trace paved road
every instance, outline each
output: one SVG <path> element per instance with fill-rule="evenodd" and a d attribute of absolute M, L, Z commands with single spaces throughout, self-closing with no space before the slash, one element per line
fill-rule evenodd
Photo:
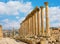
<path fill-rule="evenodd" d="M 17 42 L 13 39 L 8 38 L 4 38 L 0 40 L 0 44 L 26 44 L 28 43 L 20 42 L 22 41 L 18 42 Z"/>

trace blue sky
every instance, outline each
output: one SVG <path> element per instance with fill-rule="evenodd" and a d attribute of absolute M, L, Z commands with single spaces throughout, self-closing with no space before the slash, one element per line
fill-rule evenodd
<path fill-rule="evenodd" d="M 45 5 L 42 3 L 47 2 L 49 3 L 49 6 L 59 6 L 60 4 L 60 0 L 0 0 L 0 2 L 5 2 L 6 3 L 10 1 L 16 1 L 25 2 L 23 3 L 28 2 L 32 2 L 32 4 L 34 7 L 37 6 Z"/>
<path fill-rule="evenodd" d="M 50 27 L 60 27 L 60 0 L 0 0 L 0 25 L 4 26 L 3 27 L 3 29 L 14 29 L 12 28 L 18 29 L 20 26 L 20 24 L 25 18 L 28 14 L 29 13 L 37 6 L 40 7 L 40 6 L 44 6 L 45 8 L 44 2 L 48 2 L 49 4 L 49 17 L 50 23 Z M 45 19 L 44 20 L 45 22 Z"/>

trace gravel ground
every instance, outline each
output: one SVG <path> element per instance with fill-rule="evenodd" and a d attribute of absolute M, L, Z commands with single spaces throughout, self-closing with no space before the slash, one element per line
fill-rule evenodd
<path fill-rule="evenodd" d="M 0 44 L 28 44 L 23 42 L 19 41 L 21 42 L 17 42 L 13 39 L 7 38 L 3 38 L 0 40 Z"/>

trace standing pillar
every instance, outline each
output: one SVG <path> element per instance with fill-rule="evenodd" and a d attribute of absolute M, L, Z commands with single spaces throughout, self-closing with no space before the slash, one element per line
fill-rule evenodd
<path fill-rule="evenodd" d="M 31 24 L 32 31 L 32 35 L 34 35 L 33 23 L 33 11 L 31 14 L 31 22 L 32 26 Z"/>
<path fill-rule="evenodd" d="M 36 14 L 37 16 L 36 11 L 34 11 L 33 19 L 34 23 L 33 25 L 34 31 L 34 35 L 38 35 L 37 32 L 37 18 Z"/>
<path fill-rule="evenodd" d="M 41 29 L 41 24 L 40 26 L 41 22 L 40 19 L 41 21 L 40 11 L 38 7 L 37 9 L 37 21 L 38 29 L 37 27 L 38 31 L 38 35 L 40 36 L 41 32 L 40 33 Z"/>
<path fill-rule="evenodd" d="M 35 12 L 36 10 L 35 15 L 35 25 L 36 33 L 36 37 L 38 34 L 38 24 L 37 13 L 37 8 L 39 7 L 36 7 L 36 8 Z"/>
<path fill-rule="evenodd" d="M 50 36 L 49 24 L 48 12 L 48 2 L 45 2 L 45 6 L 46 6 L 45 10 L 46 18 L 46 36 Z"/>
<path fill-rule="evenodd" d="M 22 34 L 21 36 L 23 37 L 23 23 L 21 24 L 22 26 L 22 30 L 21 28 Z"/>
<path fill-rule="evenodd" d="M 34 35 L 36 35 L 36 31 L 35 24 L 35 12 L 32 14 L 34 14 L 33 17 L 33 31 Z"/>
<path fill-rule="evenodd" d="M 37 12 L 36 10 L 34 17 L 35 17 L 34 21 L 35 19 L 35 34 L 37 37 L 38 33 L 38 31 L 37 27 L 38 29 L 37 22 Z"/>
<path fill-rule="evenodd" d="M 29 23 L 29 17 L 28 19 L 28 36 L 30 34 L 30 30 Z"/>
<path fill-rule="evenodd" d="M 27 35 L 27 29 L 26 25 L 27 27 L 26 21 L 26 19 L 23 23 L 24 27 L 23 31 L 24 37 Z"/>
<path fill-rule="evenodd" d="M 24 23 L 22 23 L 22 27 L 23 25 L 22 30 L 22 34 L 24 38 L 25 33 L 24 30 L 25 32 L 24 27 Z"/>
<path fill-rule="evenodd" d="M 29 15 L 29 35 L 31 35 L 31 19 Z"/>
<path fill-rule="evenodd" d="M 0 26 L 0 39 L 2 39 L 3 35 L 2 28 L 1 24 Z"/>
<path fill-rule="evenodd" d="M 20 36 L 22 37 L 23 34 L 22 31 L 23 28 L 21 27 L 23 27 L 21 22 L 20 26 L 21 24 L 20 31 Z"/>
<path fill-rule="evenodd" d="M 25 37 L 29 36 L 28 35 L 28 20 L 26 18 L 24 23 L 25 27 L 24 25 L 25 29 L 24 29 L 26 34 Z"/>
<path fill-rule="evenodd" d="M 41 8 L 41 35 L 44 36 L 44 15 L 43 10 L 43 6 L 39 7 Z"/>
<path fill-rule="evenodd" d="M 29 20 L 28 18 L 27 21 L 27 29 L 28 31 L 27 31 L 29 35 Z"/>
<path fill-rule="evenodd" d="M 23 21 L 23 36 L 24 38 L 26 34 L 26 30 L 25 21 Z"/>
<path fill-rule="evenodd" d="M 28 22 L 26 18 L 26 36 L 28 33 Z"/>
<path fill-rule="evenodd" d="M 30 19 L 30 24 L 31 36 L 33 35 L 33 23 L 32 14 L 31 12 Z"/>

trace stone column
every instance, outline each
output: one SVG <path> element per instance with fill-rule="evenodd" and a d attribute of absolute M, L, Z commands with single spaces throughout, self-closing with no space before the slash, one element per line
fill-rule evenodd
<path fill-rule="evenodd" d="M 29 35 L 31 35 L 31 19 L 29 15 Z"/>
<path fill-rule="evenodd" d="M 34 35 L 36 35 L 36 31 L 35 24 L 35 13 L 34 11 L 33 20 L 33 31 Z"/>
<path fill-rule="evenodd" d="M 28 31 L 27 31 L 29 35 L 29 20 L 28 18 L 27 21 L 27 29 Z"/>
<path fill-rule="evenodd" d="M 31 22 L 32 26 L 31 24 L 32 31 L 32 35 L 34 35 L 33 23 L 33 11 L 31 14 Z"/>
<path fill-rule="evenodd" d="M 29 23 L 29 17 L 28 19 L 28 34 L 30 34 L 30 30 Z"/>
<path fill-rule="evenodd" d="M 37 24 L 37 13 L 36 11 L 34 17 L 35 17 L 34 21 L 35 19 L 35 34 L 37 37 L 38 33 L 38 31 L 37 27 L 38 29 Z"/>
<path fill-rule="evenodd" d="M 23 25 L 23 30 L 24 38 L 27 34 L 27 27 L 26 29 L 27 23 L 26 25 L 26 20 L 24 20 Z"/>
<path fill-rule="evenodd" d="M 32 20 L 32 14 L 30 14 L 30 24 L 31 36 L 33 35 L 33 20 L 32 22 L 33 18 Z"/>
<path fill-rule="evenodd" d="M 24 38 L 26 34 L 26 30 L 25 21 L 23 21 L 22 25 L 23 25 L 22 29 L 23 28 L 22 30 L 23 36 Z"/>
<path fill-rule="evenodd" d="M 23 24 L 21 24 L 22 29 L 21 30 L 22 34 L 21 32 L 22 35 L 20 36 L 23 36 Z"/>
<path fill-rule="evenodd" d="M 48 2 L 43 3 L 45 4 L 46 8 L 45 8 L 46 20 L 46 36 L 50 36 L 49 24 L 48 12 Z"/>
<path fill-rule="evenodd" d="M 24 31 L 24 23 L 22 23 L 22 33 L 23 37 L 22 35 L 23 38 L 25 34 Z"/>
<path fill-rule="evenodd" d="M 23 30 L 24 38 L 27 34 L 27 32 L 26 29 L 27 31 L 26 25 L 26 21 L 22 24 L 24 24 L 24 28 Z"/>
<path fill-rule="evenodd" d="M 35 15 L 35 25 L 36 33 L 36 37 L 38 34 L 38 24 L 37 13 L 37 8 L 39 7 L 36 7 L 36 8 L 35 12 L 36 10 Z"/>
<path fill-rule="evenodd" d="M 44 36 L 44 17 L 43 6 L 40 7 L 41 11 L 41 35 Z"/>
<path fill-rule="evenodd" d="M 24 30 L 25 34 L 24 32 L 26 38 L 28 34 L 28 21 L 29 20 L 25 19 L 24 24 Z"/>
<path fill-rule="evenodd" d="M 34 9 L 33 21 L 33 25 L 34 31 L 34 35 L 38 35 L 37 32 L 37 16 L 35 15 L 37 15 L 35 10 Z"/>
<path fill-rule="evenodd" d="M 26 19 L 26 24 L 27 22 L 26 26 L 27 24 L 26 28 L 27 26 L 27 36 L 29 33 L 29 28 L 28 19 Z"/>
<path fill-rule="evenodd" d="M 19 35 L 21 35 L 20 30 L 21 30 L 21 26 L 19 29 Z"/>
<path fill-rule="evenodd" d="M 38 31 L 38 35 L 40 36 L 41 32 L 41 24 L 40 26 L 41 22 L 40 10 L 41 9 L 37 8 L 37 21 L 38 29 L 37 27 Z"/>
<path fill-rule="evenodd" d="M 22 35 L 22 23 L 20 23 L 20 33 L 19 31 L 20 34 L 20 38 Z"/>
<path fill-rule="evenodd" d="M 4 38 L 3 37 L 2 26 L 0 24 L 0 39 Z"/>
<path fill-rule="evenodd" d="M 27 22 L 27 18 L 25 22 L 26 22 L 25 26 L 26 24 L 26 36 L 28 33 L 28 29 Z"/>

